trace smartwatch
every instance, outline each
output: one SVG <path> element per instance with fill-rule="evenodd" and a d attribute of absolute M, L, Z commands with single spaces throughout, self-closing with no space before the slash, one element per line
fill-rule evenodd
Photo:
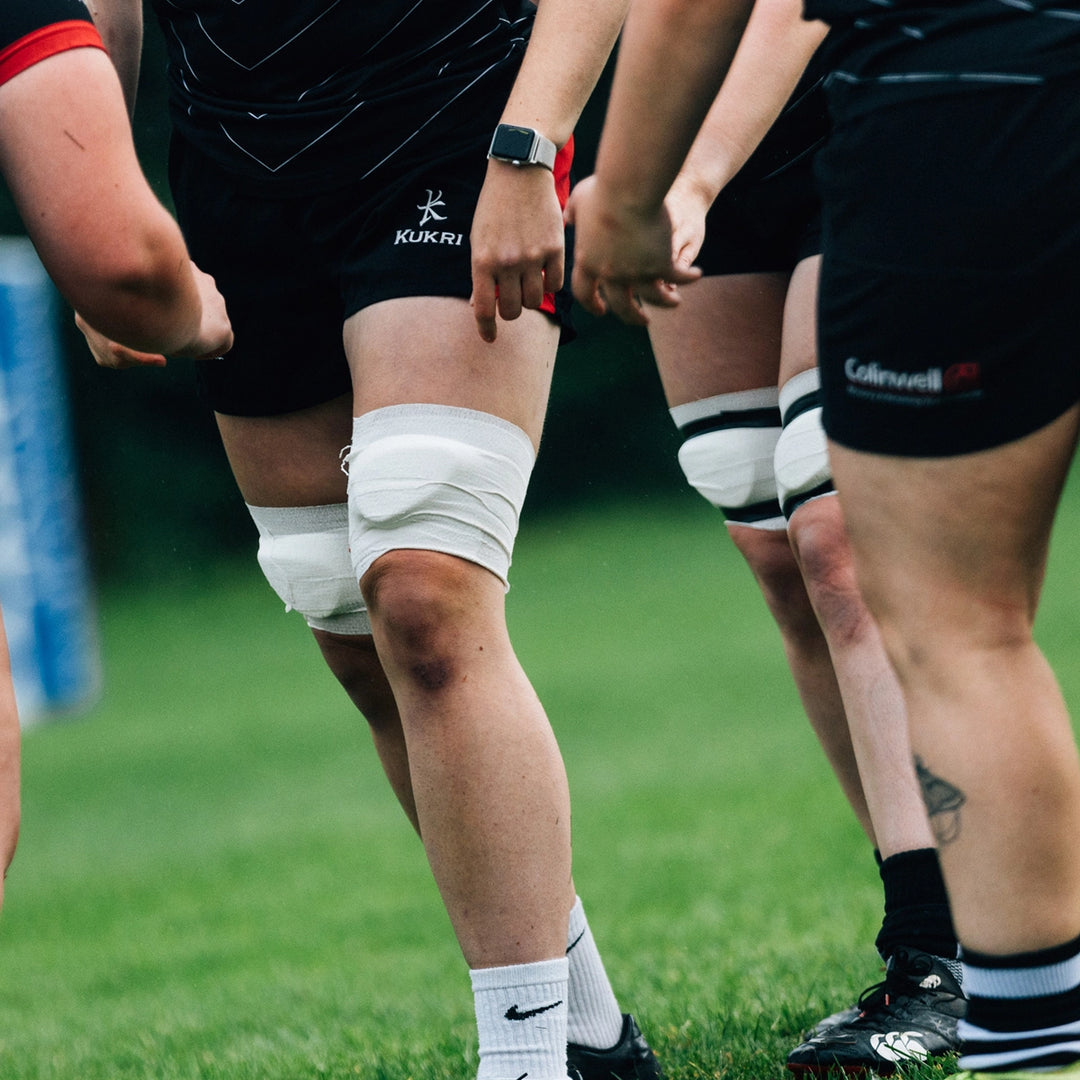
<path fill-rule="evenodd" d="M 557 151 L 554 143 L 534 129 L 505 124 L 499 124 L 496 128 L 488 152 L 488 158 L 499 160 L 518 166 L 539 164 L 553 171 Z"/>

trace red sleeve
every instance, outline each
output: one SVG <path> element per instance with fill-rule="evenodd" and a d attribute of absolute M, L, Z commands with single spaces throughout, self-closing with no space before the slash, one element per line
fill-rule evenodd
<path fill-rule="evenodd" d="M 105 48 L 96 27 L 86 20 L 69 20 L 51 24 L 34 31 L 0 50 L 0 85 L 33 65 L 48 57 L 66 50 L 81 47 Z"/>

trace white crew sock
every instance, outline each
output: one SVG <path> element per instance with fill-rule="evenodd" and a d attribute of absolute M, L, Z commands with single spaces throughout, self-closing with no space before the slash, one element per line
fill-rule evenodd
<path fill-rule="evenodd" d="M 599 1050 L 609 1049 L 619 1041 L 622 1032 L 623 1018 L 586 917 L 581 900 L 577 896 L 569 918 L 567 953 L 569 964 L 569 978 L 567 1026 L 567 1037 L 569 1042 Z"/>
<path fill-rule="evenodd" d="M 568 979 L 568 962 L 565 957 L 524 964 L 471 970 L 478 1034 L 479 1066 L 477 1080 L 567 1080 L 566 1047 Z"/>

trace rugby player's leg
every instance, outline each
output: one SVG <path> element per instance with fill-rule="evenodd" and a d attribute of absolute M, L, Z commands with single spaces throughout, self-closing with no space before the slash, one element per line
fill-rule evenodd
<path fill-rule="evenodd" d="M 903 697 L 875 625 L 858 590 L 839 502 L 834 492 L 806 500 L 790 515 L 789 536 L 806 588 L 828 644 L 832 668 L 839 685 L 876 845 L 882 858 L 934 846 L 912 766 Z M 820 256 L 801 261 L 792 275 L 784 316 L 781 384 L 815 366 L 815 315 Z"/>
<path fill-rule="evenodd" d="M 649 334 L 668 404 L 674 408 L 724 395 L 776 386 L 778 378 L 788 274 L 712 275 L 682 289 L 683 300 L 677 309 L 650 309 Z M 783 649 L 805 711 L 850 804 L 873 843 L 874 837 L 852 748 L 845 711 L 826 640 L 810 600 L 777 507 L 773 512 L 773 528 L 734 521 L 739 511 L 729 512 L 726 528 L 750 568 L 780 632 Z"/>
<path fill-rule="evenodd" d="M 1080 767 L 1069 717 L 1055 678 L 1032 636 L 1053 517 L 1077 440 L 1076 407 L 1048 426 L 1007 446 L 951 458 L 900 458 L 853 451 L 832 443 L 830 449 L 862 592 L 881 629 L 884 642 L 903 687 L 919 780 L 938 843 L 958 935 L 965 948 L 996 956 L 1008 956 L 1057 946 L 1080 936 L 1080 863 L 1075 840 L 1080 833 Z"/>
<path fill-rule="evenodd" d="M 341 454 L 351 438 L 352 395 L 345 395 L 308 409 L 266 417 L 252 417 L 217 414 L 216 418 L 230 465 L 244 499 L 250 506 L 279 508 L 341 505 L 343 520 L 347 479 L 341 465 Z M 313 627 L 313 633 L 327 663 L 370 726 L 375 748 L 394 792 L 415 828 L 416 819 L 409 775 L 407 754 L 394 698 L 369 635 L 334 633 Z"/>
<path fill-rule="evenodd" d="M 574 901 L 570 867 L 569 795 L 561 757 L 547 718 L 511 647 L 505 623 L 503 581 L 487 567 L 452 554 L 410 546 L 408 530 L 364 571 L 360 583 L 368 606 L 376 648 L 399 708 L 421 838 L 466 960 L 473 969 L 539 961 L 565 955 L 568 913 Z M 525 434 L 533 454 L 539 443 L 559 330 L 545 316 L 531 311 L 502 326 L 496 344 L 481 342 L 467 301 L 430 297 L 394 300 L 367 307 L 346 321 L 344 338 L 354 382 L 354 412 L 361 420 L 376 411 L 421 403 L 495 417 Z M 437 425 L 428 445 L 438 453 Z M 387 462 L 395 452 L 395 444 L 384 447 Z"/>

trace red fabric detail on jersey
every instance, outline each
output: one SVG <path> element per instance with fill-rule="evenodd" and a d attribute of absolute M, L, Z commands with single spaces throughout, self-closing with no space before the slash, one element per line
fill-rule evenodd
<path fill-rule="evenodd" d="M 553 169 L 556 191 L 560 206 L 565 208 L 570 192 L 570 172 L 573 159 L 574 145 L 573 135 L 557 153 Z M 553 293 L 545 293 L 540 310 L 550 314 L 555 313 L 555 302 Z"/>
<path fill-rule="evenodd" d="M 52 55 L 74 48 L 85 47 L 95 47 L 104 50 L 104 45 L 97 29 L 93 24 L 84 20 L 67 20 L 48 25 L 32 32 L 0 51 L 0 84 L 6 82 L 28 68 Z"/>

